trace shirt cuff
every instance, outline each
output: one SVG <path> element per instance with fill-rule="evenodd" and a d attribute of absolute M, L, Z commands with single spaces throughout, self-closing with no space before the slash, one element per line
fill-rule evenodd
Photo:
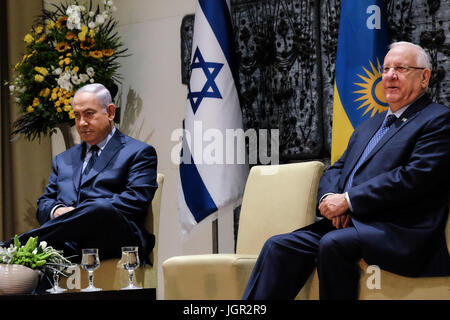
<path fill-rule="evenodd" d="M 349 206 L 349 210 L 352 212 L 353 212 L 353 210 L 350 199 L 348 193 L 349 192 L 345 192 L 345 197 L 347 201 Z"/>
<path fill-rule="evenodd" d="M 320 204 L 323 200 L 325 198 L 329 195 L 335 194 L 333 193 L 326 193 L 320 198 L 319 203 Z"/>
<path fill-rule="evenodd" d="M 60 207 L 62 207 L 65 205 L 59 204 L 55 206 L 54 206 L 51 211 L 50 214 L 50 219 L 53 219 L 54 217 L 53 215 L 55 210 Z"/>

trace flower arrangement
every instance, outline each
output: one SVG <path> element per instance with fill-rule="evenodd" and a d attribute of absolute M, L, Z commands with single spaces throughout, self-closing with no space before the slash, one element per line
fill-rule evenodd
<path fill-rule="evenodd" d="M 117 72 L 119 66 L 117 59 L 125 56 L 126 49 L 121 49 L 122 45 L 115 29 L 117 22 L 113 19 L 112 14 L 116 9 L 113 2 L 104 0 L 104 7 L 102 11 L 99 4 L 95 10 L 90 0 L 89 5 L 79 4 L 77 0 L 70 4 L 53 5 L 53 10 L 43 9 L 29 33 L 25 35 L 25 52 L 21 60 L 15 65 L 14 69 L 17 75 L 8 84 L 11 93 L 20 107 L 20 115 L 13 125 L 13 135 L 23 136 L 30 140 L 37 138 L 42 134 L 49 135 L 56 132 L 56 128 L 64 124 L 74 125 L 74 113 L 71 106 L 71 101 L 76 90 L 83 85 L 96 82 L 105 85 L 111 92 L 114 98 L 121 78 Z"/>
<path fill-rule="evenodd" d="M 25 245 L 23 247 L 16 234 L 14 240 L 14 244 L 12 244 L 8 247 L 0 247 L 0 263 L 9 264 L 18 264 L 33 269 L 37 269 L 45 273 L 46 271 L 57 272 L 65 267 L 70 266 L 71 262 L 63 256 L 61 252 L 56 250 L 43 241 L 38 244 L 38 237 L 30 237 Z"/>

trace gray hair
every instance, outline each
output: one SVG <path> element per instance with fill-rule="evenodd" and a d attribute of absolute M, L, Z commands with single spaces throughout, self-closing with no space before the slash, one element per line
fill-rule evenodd
<path fill-rule="evenodd" d="M 398 46 L 405 45 L 409 46 L 415 49 L 417 53 L 417 60 L 416 62 L 418 67 L 424 67 L 430 70 L 432 69 L 429 55 L 428 54 L 422 47 L 413 43 L 404 41 L 398 41 L 400 42 L 395 42 L 390 45 L 388 49 L 391 49 Z"/>
<path fill-rule="evenodd" d="M 112 103 L 112 100 L 111 95 L 108 89 L 103 85 L 99 83 L 92 83 L 94 84 L 89 84 L 82 87 L 77 90 L 74 96 L 74 99 L 77 94 L 84 92 L 94 93 L 96 97 L 101 106 L 103 111 L 106 112 L 107 108 L 108 105 Z"/>

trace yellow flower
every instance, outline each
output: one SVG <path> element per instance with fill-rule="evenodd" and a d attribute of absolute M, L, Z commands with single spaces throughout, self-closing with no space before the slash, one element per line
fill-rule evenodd
<path fill-rule="evenodd" d="M 35 30 L 36 34 L 38 34 L 42 33 L 43 29 L 43 26 L 40 25 L 36 27 Z"/>
<path fill-rule="evenodd" d="M 77 40 L 77 38 L 76 34 L 72 31 L 68 31 L 66 34 L 65 38 L 68 40 L 73 40 L 73 39 Z"/>
<path fill-rule="evenodd" d="M 103 57 L 102 51 L 97 50 L 96 51 L 92 51 L 89 53 L 89 57 L 90 56 L 94 58 L 99 59 Z"/>
<path fill-rule="evenodd" d="M 78 37 L 80 41 L 85 41 L 86 35 L 88 31 L 88 27 L 86 25 L 82 25 L 81 27 L 81 31 L 82 32 L 78 33 Z"/>
<path fill-rule="evenodd" d="M 50 97 L 51 100 L 56 100 L 58 97 L 56 93 L 54 91 L 51 95 L 51 99 Z"/>
<path fill-rule="evenodd" d="M 55 26 L 55 22 L 51 20 L 48 20 L 46 24 L 46 26 L 48 30 L 52 30 Z"/>
<path fill-rule="evenodd" d="M 69 112 L 72 110 L 71 106 L 69 105 L 64 105 L 64 111 Z"/>
<path fill-rule="evenodd" d="M 70 64 L 71 63 L 71 59 L 68 57 L 67 56 L 64 60 L 65 64 Z"/>
<path fill-rule="evenodd" d="M 49 72 L 48 71 L 46 68 L 42 67 L 36 67 L 33 69 L 45 77 L 46 76 L 47 76 Z"/>
<path fill-rule="evenodd" d="M 44 80 L 44 76 L 40 75 L 41 74 L 36 74 L 34 78 L 34 80 L 38 82 L 42 82 Z"/>
<path fill-rule="evenodd" d="M 35 97 L 33 101 L 32 106 L 35 107 L 39 105 L 40 103 L 39 99 L 36 97 Z"/>
<path fill-rule="evenodd" d="M 62 42 L 58 43 L 55 47 L 55 49 L 59 52 L 64 52 L 70 49 L 71 48 L 69 44 L 66 42 Z"/>
<path fill-rule="evenodd" d="M 76 65 L 73 69 L 74 72 L 77 73 L 78 73 L 79 69 L 78 65 L 77 67 Z"/>
<path fill-rule="evenodd" d="M 95 30 L 94 29 L 90 29 L 89 32 L 89 36 L 92 38 L 94 38 L 96 34 Z"/>
<path fill-rule="evenodd" d="M 26 34 L 24 38 L 24 40 L 27 44 L 31 44 L 34 40 L 33 36 L 30 34 Z"/>
<path fill-rule="evenodd" d="M 66 24 L 68 19 L 68 17 L 66 16 L 62 16 L 64 17 L 60 17 L 57 21 L 56 24 L 57 28 L 62 28 L 67 25 Z"/>
<path fill-rule="evenodd" d="M 58 113 L 61 113 L 62 111 L 63 110 L 59 107 L 56 108 L 58 109 L 56 109 Z"/>
<path fill-rule="evenodd" d="M 45 88 L 41 90 L 39 94 L 41 96 L 45 98 L 48 97 L 49 93 L 50 95 L 50 90 L 49 88 Z"/>
<path fill-rule="evenodd" d="M 28 106 L 26 109 L 27 112 L 30 113 L 34 111 L 34 108 L 32 106 Z"/>
<path fill-rule="evenodd" d="M 55 106 L 58 107 L 61 105 L 61 101 L 59 100 L 55 102 Z"/>
<path fill-rule="evenodd" d="M 89 50 L 90 49 L 95 45 L 95 43 L 94 39 L 90 38 L 86 38 L 88 39 L 82 41 L 80 44 L 81 49 L 85 50 Z"/>
<path fill-rule="evenodd" d="M 69 112 L 69 117 L 70 119 L 74 119 L 75 117 L 74 112 L 75 111 L 71 110 Z"/>
<path fill-rule="evenodd" d="M 44 34 L 35 42 L 37 43 L 41 43 L 45 41 L 46 37 L 46 35 Z"/>
<path fill-rule="evenodd" d="M 103 49 L 102 52 L 103 56 L 104 56 L 108 57 L 113 55 L 114 54 L 114 50 L 112 49 Z"/>

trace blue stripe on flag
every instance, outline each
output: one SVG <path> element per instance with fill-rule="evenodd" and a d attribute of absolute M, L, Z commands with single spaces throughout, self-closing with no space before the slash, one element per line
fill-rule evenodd
<path fill-rule="evenodd" d="M 234 80 L 236 87 L 239 83 L 238 78 L 237 66 L 232 49 L 234 45 L 234 41 L 231 30 L 233 30 L 231 21 L 231 17 L 226 0 L 199 0 L 199 3 L 205 16 L 209 23 L 225 56 L 233 75 Z"/>
<path fill-rule="evenodd" d="M 181 162 L 179 168 L 182 188 L 186 204 L 197 222 L 199 222 L 211 214 L 218 210 L 201 177 L 191 155 L 190 156 L 190 163 Z M 183 148 L 181 151 L 181 159 L 183 159 L 183 151 L 185 150 L 189 153 L 189 147 Z"/>

